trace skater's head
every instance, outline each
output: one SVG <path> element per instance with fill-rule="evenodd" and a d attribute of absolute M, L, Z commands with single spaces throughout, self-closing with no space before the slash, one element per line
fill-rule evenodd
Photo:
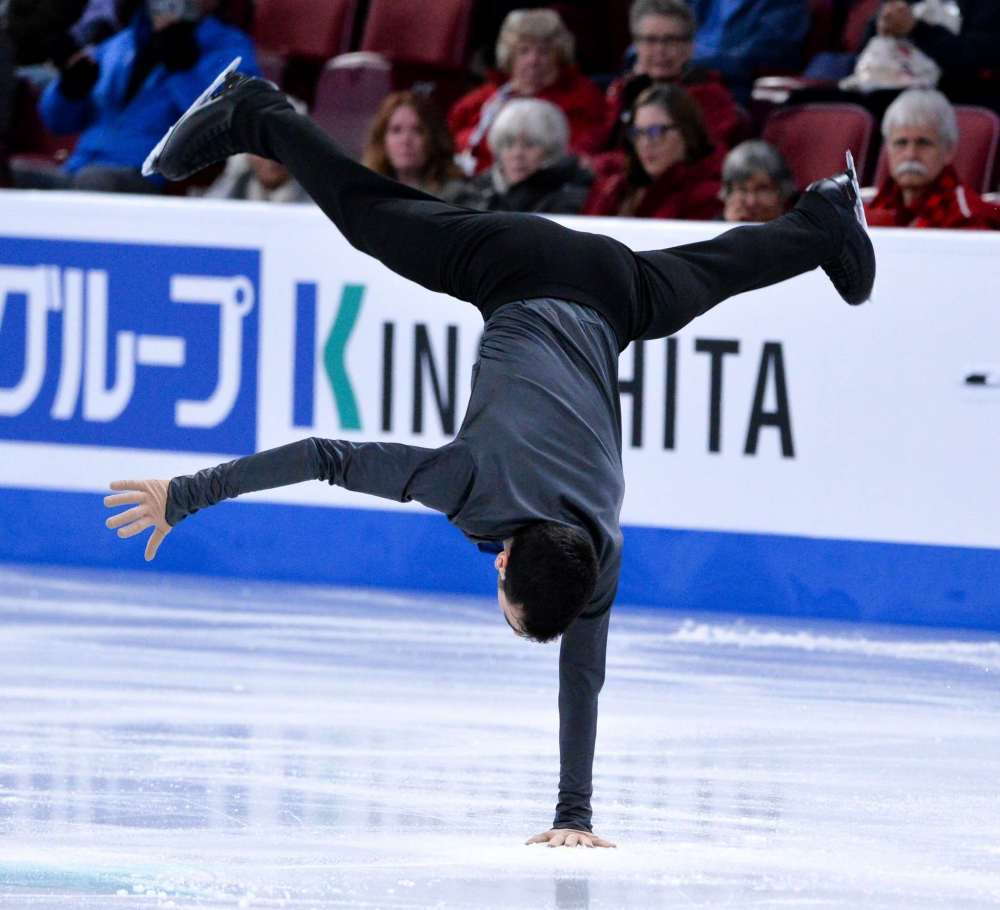
<path fill-rule="evenodd" d="M 504 180 L 509 187 L 525 180 L 542 168 L 554 164 L 567 154 L 570 130 L 566 116 L 560 108 L 551 102 L 535 99 L 517 99 L 505 105 L 488 132 L 488 143 Z"/>
<path fill-rule="evenodd" d="M 425 96 L 411 91 L 401 91 L 390 95 L 383 104 L 377 115 L 366 144 L 362 159 L 365 165 L 378 173 L 407 184 L 437 191 L 449 180 L 461 178 L 461 172 L 454 162 L 454 142 L 443 116 L 433 101 Z"/>
<path fill-rule="evenodd" d="M 678 163 L 693 164 L 707 155 L 712 149 L 703 117 L 696 101 L 683 89 L 678 86 L 662 83 L 652 86 L 639 95 L 633 106 L 629 132 L 627 178 L 633 186 L 647 185 L 657 179 Z"/>
<path fill-rule="evenodd" d="M 497 65 L 510 79 L 517 92 L 523 96 L 532 96 L 555 83 L 563 68 L 574 62 L 575 39 L 555 11 L 548 9 L 515 10 L 507 15 L 501 28 L 496 47 Z"/>
<path fill-rule="evenodd" d="M 630 10 L 630 26 L 637 58 L 633 70 L 634 74 L 649 76 L 654 82 L 678 79 L 693 56 L 695 44 L 694 40 L 697 23 L 694 13 L 683 0 L 635 0 Z"/>
<path fill-rule="evenodd" d="M 954 109 L 943 93 L 929 89 L 911 89 L 902 93 L 887 109 L 882 122 L 882 127 L 890 174 L 903 191 L 904 199 L 907 203 L 928 189 L 938 178 L 945 167 L 953 161 L 958 137 L 957 121 Z"/>
<path fill-rule="evenodd" d="M 523 528 L 505 542 L 504 551 L 498 555 L 494 565 L 498 571 L 498 599 L 507 621 L 515 633 L 530 640 L 541 642 L 551 641 L 563 633 L 586 606 L 593 594 L 598 574 L 598 559 L 589 535 L 568 526 L 551 522 L 539 522 Z"/>
<path fill-rule="evenodd" d="M 723 217 L 726 221 L 759 223 L 773 220 L 783 214 L 796 191 L 796 182 L 793 172 L 779 150 L 763 140 L 746 140 L 729 152 L 723 165 L 723 189 L 721 195 L 724 205 Z"/>

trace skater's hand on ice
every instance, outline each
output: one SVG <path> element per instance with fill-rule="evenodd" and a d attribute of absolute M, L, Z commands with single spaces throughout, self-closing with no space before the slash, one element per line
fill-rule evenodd
<path fill-rule="evenodd" d="M 565 846 L 570 847 L 582 846 L 591 847 L 615 848 L 616 844 L 599 837 L 591 832 L 574 829 L 554 829 L 534 836 L 527 841 L 526 845 L 541 843 L 547 843 L 549 847 Z"/>
<path fill-rule="evenodd" d="M 150 527 L 155 528 L 145 548 L 145 558 L 148 562 L 153 559 L 160 544 L 171 528 L 165 517 L 169 479 L 115 481 L 110 485 L 112 490 L 125 491 L 105 497 L 104 504 L 110 508 L 126 505 L 135 506 L 106 520 L 106 527 L 117 530 L 118 536 L 122 538 L 131 537 Z"/>

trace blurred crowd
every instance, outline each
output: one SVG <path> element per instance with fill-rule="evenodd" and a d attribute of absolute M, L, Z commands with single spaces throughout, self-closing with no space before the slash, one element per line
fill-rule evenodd
<path fill-rule="evenodd" d="M 899 227 L 1000 228 L 997 151 L 1000 121 L 1000 0 L 690 0 L 635 0 L 629 5 L 591 0 L 540 6 L 478 0 L 463 42 L 459 89 L 406 60 L 372 60 L 372 51 L 349 53 L 330 64 L 392 74 L 384 90 L 361 111 L 366 135 L 360 159 L 373 170 L 451 202 L 477 209 L 619 217 L 764 222 L 783 214 L 804 188 L 808 159 L 831 150 L 844 157 L 838 137 L 823 129 L 791 141 L 767 126 L 778 111 L 852 108 L 876 125 L 861 154 L 869 223 Z M 181 186 L 141 175 L 141 164 L 160 137 L 230 61 L 241 56 L 241 71 L 278 79 L 304 116 L 315 115 L 325 61 L 298 59 L 293 52 L 276 68 L 266 40 L 266 1 L 178 0 L 0 0 L 0 187 L 167 194 L 302 204 L 310 200 L 280 163 L 241 155 Z M 391 0 L 362 1 L 357 23 L 372 15 Z M 288 2 L 287 16 L 322 1 Z M 359 46 L 356 23 L 344 49 Z"/>

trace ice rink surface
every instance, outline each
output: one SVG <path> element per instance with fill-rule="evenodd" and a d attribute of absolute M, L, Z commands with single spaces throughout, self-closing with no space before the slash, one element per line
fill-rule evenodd
<path fill-rule="evenodd" d="M 243 907 L 264 908 L 758 908 L 979 908 L 1000 906 L 1000 646 L 997 635 L 615 609 L 598 742 L 594 829 L 618 843 L 617 850 L 556 849 L 521 844 L 551 822 L 557 780 L 556 647 L 519 642 L 486 601 L 194 579 L 0 567 L 0 907 L 11 908 Z"/>

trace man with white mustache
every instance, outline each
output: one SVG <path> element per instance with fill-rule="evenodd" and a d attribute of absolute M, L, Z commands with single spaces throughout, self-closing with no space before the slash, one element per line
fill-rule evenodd
<path fill-rule="evenodd" d="M 953 166 L 958 137 L 958 130 L 954 109 L 942 93 L 928 89 L 910 89 L 899 96 L 888 108 L 882 122 L 882 130 L 891 175 L 867 207 L 868 223 L 873 226 L 1000 229 L 1000 208 L 985 201 L 968 186 L 963 185 Z"/>

